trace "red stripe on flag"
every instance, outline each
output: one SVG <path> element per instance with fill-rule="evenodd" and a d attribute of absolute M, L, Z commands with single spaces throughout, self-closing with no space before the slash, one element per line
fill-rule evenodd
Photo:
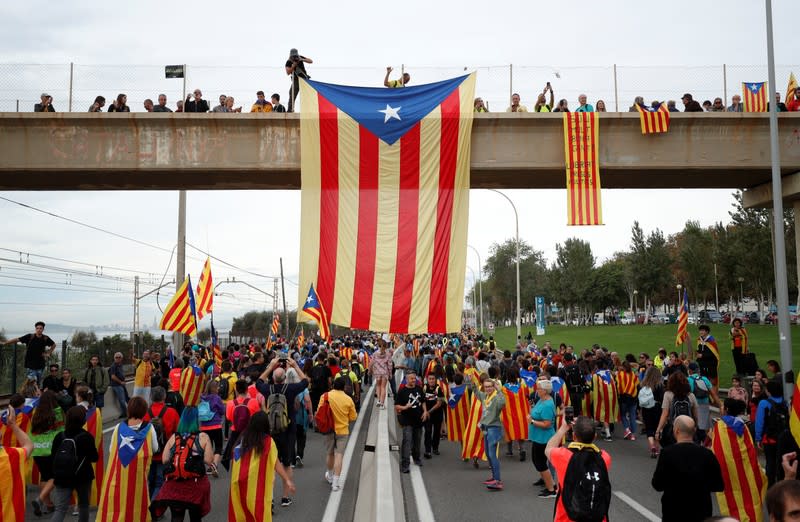
<path fill-rule="evenodd" d="M 255 513 L 251 513 L 248 504 L 247 493 L 250 485 L 248 480 L 251 462 L 253 453 L 250 451 L 245 455 L 240 455 L 240 461 L 238 483 L 238 492 L 241 504 L 244 509 L 246 517 L 245 522 L 256 522 Z M 257 495 L 260 497 L 263 495 Z"/>
<path fill-rule="evenodd" d="M 591 224 L 596 225 L 600 223 L 598 192 L 597 186 L 599 175 L 599 168 L 595 160 L 594 153 L 597 147 L 591 146 L 589 150 L 591 164 L 591 168 L 587 177 L 591 182 L 589 186 L 590 194 L 593 204 L 593 220 Z M 594 145 L 597 139 L 597 117 L 596 113 L 590 113 L 586 115 L 589 119 L 589 126 L 591 130 L 591 144 Z"/>
<path fill-rule="evenodd" d="M 321 172 L 319 255 L 317 281 L 316 287 L 318 299 L 326 310 L 332 310 L 332 304 L 335 288 L 336 267 L 338 236 L 339 185 L 338 172 L 339 167 L 338 132 L 338 116 L 336 107 L 322 96 L 318 94 L 320 138 L 320 166 Z"/>
<path fill-rule="evenodd" d="M 460 89 L 455 89 L 441 104 L 440 170 L 439 175 L 439 191 L 433 260 L 433 265 L 428 322 L 428 333 L 442 333 L 446 331 L 447 313 L 447 287 L 455 180 L 458 147 L 458 139 L 460 112 Z"/>
<path fill-rule="evenodd" d="M 568 114 L 567 116 L 569 124 L 567 128 L 570 151 L 569 157 L 568 174 L 568 189 L 569 193 L 568 196 L 571 201 L 571 209 L 569 217 L 569 225 L 575 225 L 577 217 L 577 210 L 576 186 L 574 185 L 575 165 L 575 156 L 576 152 L 572 149 L 576 145 L 575 136 L 572 123 Z"/>
<path fill-rule="evenodd" d="M 399 210 L 397 242 L 397 257 L 390 332 L 407 332 L 408 328 L 415 275 L 419 209 L 420 144 L 420 123 L 416 123 L 401 139 L 399 202 Z"/>
<path fill-rule="evenodd" d="M 582 133 L 581 140 L 583 159 L 583 165 L 582 169 L 583 175 L 581 183 L 582 194 L 581 213 L 581 225 L 589 224 L 590 217 L 589 212 L 590 193 L 589 184 L 589 177 L 592 172 L 588 168 L 588 162 L 590 159 L 590 150 L 588 146 L 588 113 L 583 112 L 578 115 L 580 128 Z"/>
<path fill-rule="evenodd" d="M 357 249 L 352 308 L 350 327 L 356 329 L 369 329 L 374 285 L 378 216 L 379 162 L 379 142 L 377 137 L 364 127 L 359 126 L 359 196 Z M 325 307 L 326 311 L 332 310 Z"/>

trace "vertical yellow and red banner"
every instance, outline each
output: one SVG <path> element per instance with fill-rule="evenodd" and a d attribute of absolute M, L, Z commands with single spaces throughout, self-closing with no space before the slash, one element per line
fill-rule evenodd
<path fill-rule="evenodd" d="M 564 113 L 564 131 L 566 170 L 568 221 L 568 225 L 602 225 L 601 190 L 598 156 L 599 130 L 598 113 Z"/>

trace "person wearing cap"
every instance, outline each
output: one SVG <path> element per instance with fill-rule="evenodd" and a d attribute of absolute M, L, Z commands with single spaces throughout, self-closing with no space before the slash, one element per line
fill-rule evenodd
<path fill-rule="evenodd" d="M 392 66 L 387 66 L 386 70 L 386 74 L 383 83 L 385 87 L 392 88 L 402 88 L 410 82 L 411 78 L 410 74 L 406 72 L 403 73 L 400 79 L 394 80 L 389 80 L 389 76 L 393 70 Z"/>
<path fill-rule="evenodd" d="M 299 83 L 299 78 L 310 79 L 305 68 L 305 63 L 310 64 L 314 61 L 307 57 L 300 55 L 296 48 L 290 49 L 289 57 L 285 65 L 287 75 L 291 76 L 292 82 L 289 93 L 288 107 L 287 112 L 294 112 L 294 104 L 300 88 Z"/>
<path fill-rule="evenodd" d="M 251 113 L 268 113 L 273 111 L 273 107 L 271 103 L 266 100 L 264 92 L 260 90 L 256 93 L 257 99 L 251 108 Z"/>
<path fill-rule="evenodd" d="M 689 93 L 685 93 L 681 99 L 685 106 L 684 112 L 704 112 L 702 107 L 697 101 L 693 99 L 692 95 Z"/>
<path fill-rule="evenodd" d="M 720 404 L 711 382 L 707 377 L 700 375 L 700 367 L 695 361 L 688 364 L 690 391 L 695 395 L 697 406 L 697 427 L 695 440 L 700 444 L 706 439 L 706 433 L 711 427 L 710 408 L 711 404 Z"/>
<path fill-rule="evenodd" d="M 41 97 L 41 102 L 34 105 L 34 112 L 56 112 L 52 104 L 52 96 L 46 93 L 42 93 L 40 99 Z"/>

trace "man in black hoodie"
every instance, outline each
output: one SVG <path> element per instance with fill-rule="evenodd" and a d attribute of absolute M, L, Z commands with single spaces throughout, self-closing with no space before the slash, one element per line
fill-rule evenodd
<path fill-rule="evenodd" d="M 705 112 L 701 106 L 698 102 L 694 100 L 691 94 L 687 93 L 681 97 L 683 103 L 685 107 L 684 112 Z"/>

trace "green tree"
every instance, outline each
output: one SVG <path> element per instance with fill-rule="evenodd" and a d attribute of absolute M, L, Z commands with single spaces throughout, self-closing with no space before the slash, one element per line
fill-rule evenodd
<path fill-rule="evenodd" d="M 197 331 L 197 338 L 200 342 L 204 344 L 208 343 L 211 339 L 211 329 L 209 328 L 204 328 Z"/>
<path fill-rule="evenodd" d="M 595 269 L 591 286 L 591 303 L 594 310 L 603 310 L 616 308 L 624 306 L 626 303 L 628 295 L 625 284 L 626 262 L 624 258 L 615 258 L 607 261 Z"/>
<path fill-rule="evenodd" d="M 657 303 L 670 302 L 673 277 L 670 271 L 671 260 L 668 245 L 663 233 L 658 228 L 645 237 L 644 232 L 636 220 L 633 226 L 627 273 L 634 288 L 643 299 L 643 308 L 652 313 Z"/>
<path fill-rule="evenodd" d="M 83 331 L 79 330 L 74 332 L 71 338 L 70 345 L 71 347 L 83 349 L 87 349 L 93 344 L 97 342 L 97 337 L 94 331 Z"/>
<path fill-rule="evenodd" d="M 687 221 L 678 242 L 678 253 L 680 265 L 686 278 L 685 285 L 688 289 L 691 301 L 702 302 L 705 306 L 714 296 L 714 255 L 712 235 L 708 229 L 702 229 L 697 221 Z"/>
<path fill-rule="evenodd" d="M 594 280 L 595 260 L 589 243 L 577 238 L 569 238 L 562 244 L 556 244 L 557 256 L 551 270 L 551 286 L 552 292 L 557 301 L 570 311 L 570 317 L 574 312 L 576 307 L 580 307 L 585 315 L 591 312 L 592 297 L 591 292 Z"/>
<path fill-rule="evenodd" d="M 490 247 L 490 255 L 484 266 L 485 281 L 484 290 L 484 300 L 493 316 L 506 318 L 515 317 L 516 295 L 516 243 L 515 239 L 510 239 L 501 244 L 495 243 Z M 533 255 L 534 251 L 531 246 L 524 242 L 520 242 L 520 283 L 522 288 L 524 260 Z"/>

